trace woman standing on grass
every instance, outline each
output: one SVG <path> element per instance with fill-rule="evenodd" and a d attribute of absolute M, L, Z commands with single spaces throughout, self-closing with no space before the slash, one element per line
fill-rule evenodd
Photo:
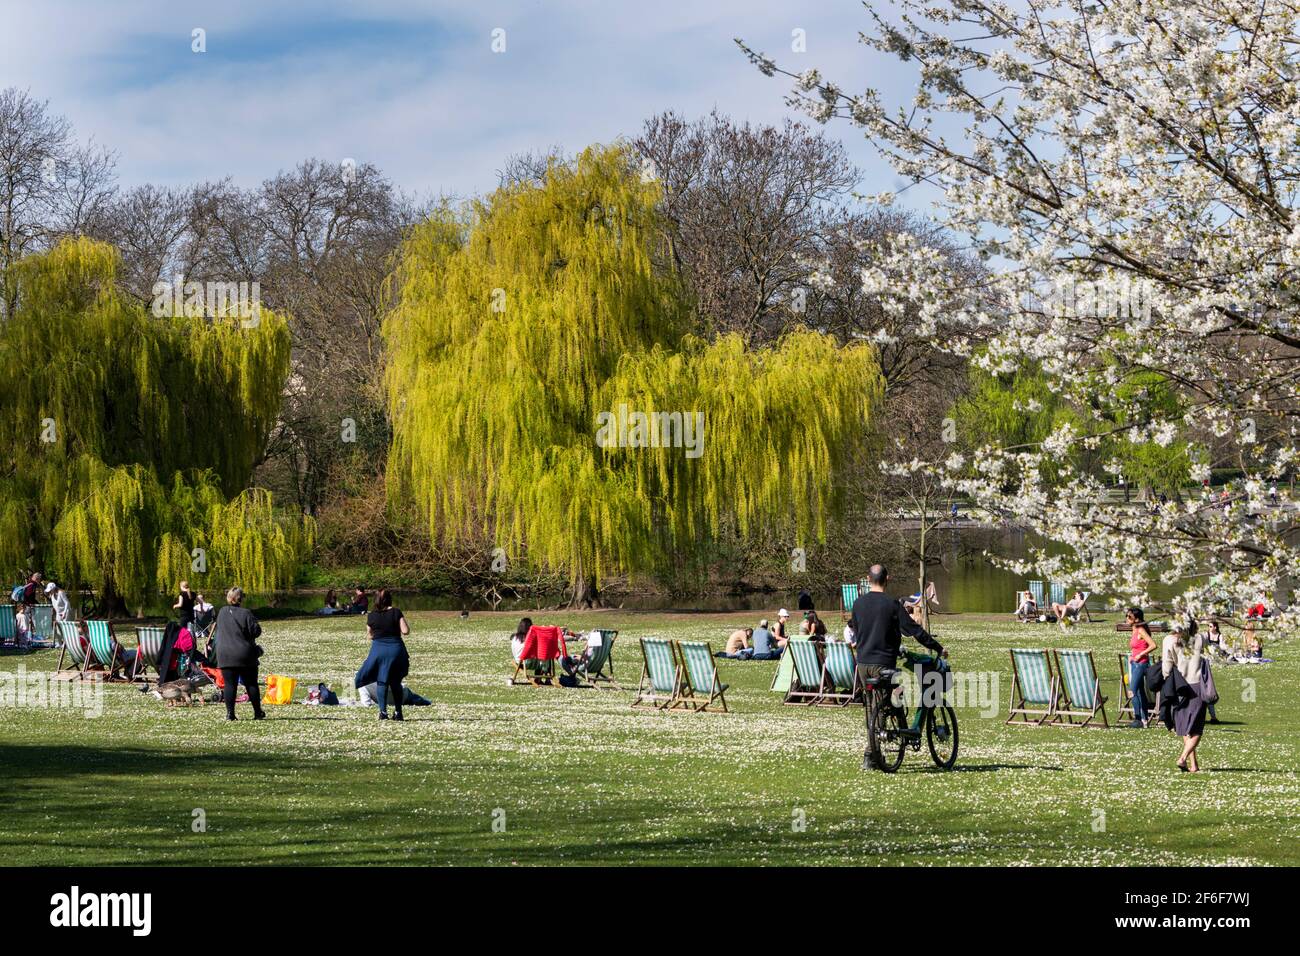
<path fill-rule="evenodd" d="M 1202 695 L 1201 668 L 1203 638 L 1195 635 L 1195 626 L 1173 621 L 1162 646 L 1161 669 L 1166 682 L 1162 690 L 1162 715 L 1168 707 L 1172 712 L 1172 720 L 1165 723 L 1184 740 L 1183 750 L 1176 764 L 1184 772 L 1199 772 L 1200 768 L 1196 753 L 1204 729 L 1206 705 Z"/>
<path fill-rule="evenodd" d="M 262 630 L 253 613 L 241 606 L 244 594 L 240 587 L 232 587 L 226 594 L 227 605 L 218 611 L 215 624 L 213 641 L 216 664 L 222 675 L 224 699 L 228 721 L 236 720 L 235 707 L 238 685 L 242 679 L 253 708 L 255 721 L 265 717 L 261 705 L 258 678 L 258 662 L 263 649 L 255 643 Z"/>
<path fill-rule="evenodd" d="M 404 720 L 402 708 L 402 680 L 409 672 L 410 659 L 402 637 L 410 634 L 409 626 L 400 610 L 392 606 L 392 593 L 387 587 L 377 593 L 374 609 L 367 616 L 367 635 L 371 642 L 369 654 L 355 677 L 355 686 L 359 688 L 372 683 L 377 683 L 376 701 L 379 706 L 379 720 L 388 720 L 387 706 L 390 696 L 394 707 L 393 720 Z"/>
<path fill-rule="evenodd" d="M 1146 697 L 1145 676 L 1150 666 L 1150 653 L 1158 648 L 1151 635 L 1150 630 L 1144 619 L 1144 613 L 1141 608 L 1134 607 L 1127 609 L 1126 622 L 1131 629 L 1129 663 L 1129 686 L 1132 697 L 1134 719 L 1129 726 L 1136 728 L 1147 727 L 1149 720 Z"/>

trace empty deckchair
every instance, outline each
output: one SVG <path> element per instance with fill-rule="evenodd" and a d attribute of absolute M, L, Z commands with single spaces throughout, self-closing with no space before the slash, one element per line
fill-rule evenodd
<path fill-rule="evenodd" d="M 1050 590 L 1050 599 L 1052 604 L 1062 604 L 1066 603 L 1065 593 L 1066 591 L 1064 584 L 1053 582 L 1049 584 Z"/>
<path fill-rule="evenodd" d="M 510 680 L 511 685 L 552 686 L 555 676 L 555 664 L 565 653 L 562 628 L 556 626 L 532 625 L 527 634 L 513 673 Z"/>
<path fill-rule="evenodd" d="M 1038 580 L 1032 580 L 1028 582 L 1028 587 L 1034 599 L 1035 603 L 1041 611 L 1046 607 L 1044 597 L 1044 585 L 1042 581 Z"/>
<path fill-rule="evenodd" d="M 137 658 L 135 653 L 123 648 L 117 640 L 108 621 L 102 620 L 85 620 L 87 638 L 90 648 L 90 657 L 106 670 L 107 679 L 112 679 L 119 668 L 130 668 L 131 672 L 127 679 L 134 679 L 134 675 Z"/>
<path fill-rule="evenodd" d="M 788 704 L 815 704 L 822 698 L 824 686 L 824 672 L 822 662 L 818 652 L 818 643 L 806 639 L 793 639 L 788 642 L 785 654 L 791 656 L 793 663 L 793 671 L 792 678 L 783 703 Z"/>
<path fill-rule="evenodd" d="M 793 680 L 793 655 L 787 652 L 781 654 L 777 668 L 770 689 L 775 692 L 787 693 Z"/>
<path fill-rule="evenodd" d="M 16 620 L 16 613 L 14 605 L 0 605 L 0 644 L 7 643 L 15 643 L 17 639 Z"/>
<path fill-rule="evenodd" d="M 858 584 L 854 583 L 841 583 L 842 609 L 847 612 L 852 610 L 854 604 L 858 598 L 860 589 Z"/>
<path fill-rule="evenodd" d="M 643 637 L 640 642 L 644 661 L 636 696 L 632 703 L 633 707 L 647 705 L 660 709 L 667 709 L 676 705 L 681 691 L 681 673 L 679 664 L 671 643 L 668 639 Z"/>
<path fill-rule="evenodd" d="M 721 684 L 716 668 L 710 643 L 701 641 L 677 641 L 676 645 L 683 678 L 678 704 L 696 711 L 706 711 L 715 701 L 720 703 L 723 712 L 729 711 L 723 694 L 729 685 Z"/>
<path fill-rule="evenodd" d="M 1064 723 L 1071 726 L 1088 726 L 1100 712 L 1103 726 L 1109 726 L 1105 710 L 1106 698 L 1100 694 L 1100 684 L 1091 650 L 1059 649 L 1055 651 L 1057 661 L 1057 670 L 1062 691 L 1056 714 L 1058 720 L 1064 717 Z M 1075 723 L 1076 718 L 1084 718 L 1081 723 Z"/>
<path fill-rule="evenodd" d="M 59 626 L 62 636 L 62 647 L 57 667 L 57 671 L 63 672 L 65 660 L 70 665 L 70 669 L 75 669 L 79 676 L 84 676 L 88 662 L 87 646 L 81 632 L 81 627 L 79 622 L 59 622 Z"/>
<path fill-rule="evenodd" d="M 54 637 L 54 624 L 53 607 L 49 605 L 39 605 L 31 609 L 29 639 L 39 641 L 52 641 Z"/>
<path fill-rule="evenodd" d="M 862 703 L 861 689 L 857 681 L 856 660 L 853 649 L 848 644 L 837 641 L 828 641 L 825 645 L 824 669 L 826 689 L 821 702 L 845 706 L 852 703 Z"/>
<path fill-rule="evenodd" d="M 152 669 L 161 679 L 163 667 L 159 658 L 162 651 L 165 634 L 165 628 L 156 626 L 137 627 L 137 658 L 135 671 L 137 677 L 143 677 L 147 669 Z"/>
<path fill-rule="evenodd" d="M 1012 649 L 1010 653 L 1013 666 L 1013 677 L 1007 724 L 1018 723 L 1041 725 L 1054 718 L 1058 695 L 1058 683 L 1047 651 L 1039 649 Z"/>

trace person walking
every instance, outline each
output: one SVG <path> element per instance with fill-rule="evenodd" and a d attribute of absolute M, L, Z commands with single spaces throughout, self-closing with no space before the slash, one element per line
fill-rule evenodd
<path fill-rule="evenodd" d="M 367 635 L 370 640 L 369 654 L 354 678 L 358 688 L 371 683 L 377 683 L 377 699 L 380 721 L 389 719 L 387 705 L 390 697 L 394 706 L 393 720 L 404 720 L 402 708 L 403 696 L 402 680 L 409 673 L 410 663 L 409 654 L 403 640 L 410 633 L 408 624 L 400 610 L 392 606 L 392 595 L 390 589 L 384 588 L 377 593 L 374 610 L 367 616 Z"/>
<path fill-rule="evenodd" d="M 227 720 L 236 720 L 235 705 L 239 682 L 243 682 L 253 709 L 255 721 L 266 717 L 262 709 L 258 679 L 258 661 L 264 650 L 255 642 L 262 632 L 260 624 L 252 613 L 241 605 L 245 594 L 240 587 L 233 587 L 226 592 L 227 605 L 219 609 L 214 626 L 214 650 L 217 668 L 221 671 Z"/>
<path fill-rule="evenodd" d="M 1206 706 L 1202 691 L 1201 668 L 1203 639 L 1195 634 L 1195 626 L 1174 622 L 1162 644 L 1161 667 L 1165 682 L 1161 690 L 1162 704 L 1162 715 L 1167 727 L 1183 738 L 1183 750 L 1176 764 L 1183 772 L 1200 772 L 1197 750 L 1203 733 L 1206 714 Z"/>
<path fill-rule="evenodd" d="M 1145 675 L 1150 666 L 1150 655 L 1157 647 L 1152 637 L 1141 608 L 1131 606 L 1126 613 L 1126 622 L 1131 629 L 1129 663 L 1129 687 L 1132 698 L 1134 718 L 1129 726 L 1135 728 L 1143 728 L 1149 725 L 1150 717 L 1146 698 Z"/>

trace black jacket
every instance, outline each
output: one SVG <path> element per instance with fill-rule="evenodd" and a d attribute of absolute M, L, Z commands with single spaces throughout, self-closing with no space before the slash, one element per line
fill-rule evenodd
<path fill-rule="evenodd" d="M 1174 715 L 1176 710 L 1198 695 L 1197 690 L 1188 683 L 1176 666 L 1168 676 L 1164 678 L 1158 689 L 1160 696 L 1160 719 L 1169 730 L 1173 731 L 1175 727 Z M 1158 671 L 1162 669 L 1159 661 L 1152 663 L 1152 667 Z"/>
<path fill-rule="evenodd" d="M 852 609 L 852 622 L 857 638 L 857 660 L 860 665 L 867 666 L 894 667 L 898 659 L 902 634 L 912 637 L 925 647 L 938 653 L 943 649 L 902 607 L 899 601 L 882 592 L 868 591 L 857 598 Z"/>
<path fill-rule="evenodd" d="M 260 649 L 255 643 L 262 630 L 252 612 L 243 607 L 227 605 L 219 609 L 216 620 L 214 638 L 216 663 L 218 668 L 252 667 L 257 665 Z"/>

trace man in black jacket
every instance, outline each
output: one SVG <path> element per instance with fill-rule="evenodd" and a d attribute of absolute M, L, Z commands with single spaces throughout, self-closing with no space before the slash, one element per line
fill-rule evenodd
<path fill-rule="evenodd" d="M 857 670 L 862 679 L 878 679 L 883 669 L 892 669 L 896 666 L 901 647 L 901 637 L 905 634 L 941 656 L 944 652 L 942 646 L 903 609 L 899 601 L 885 593 L 889 573 L 883 565 L 875 564 L 868 573 L 869 591 L 859 596 L 852 607 L 851 622 L 857 636 Z M 864 767 L 872 767 L 869 747 L 864 760 Z"/>

